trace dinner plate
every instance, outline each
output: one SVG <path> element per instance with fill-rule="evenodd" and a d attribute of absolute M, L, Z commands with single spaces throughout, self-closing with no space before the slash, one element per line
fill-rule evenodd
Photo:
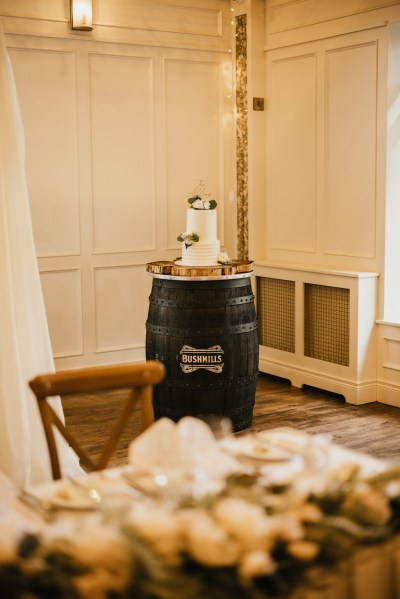
<path fill-rule="evenodd" d="M 64 486 L 60 488 L 57 488 L 42 496 L 43 499 L 51 503 L 54 507 L 59 509 L 83 511 L 96 509 L 97 504 L 89 494 L 89 488 L 87 494 L 84 489 L 80 490 L 75 488 L 71 486 Z"/>
<path fill-rule="evenodd" d="M 208 478 L 206 472 L 202 475 L 196 476 L 194 472 L 182 473 L 178 471 L 168 473 L 156 472 L 146 472 L 136 470 L 132 467 L 125 471 L 123 476 L 130 486 L 141 494 L 153 498 L 161 498 L 174 497 L 177 499 L 187 497 L 205 495 L 214 495 L 221 491 L 223 484 L 222 478 Z"/>
<path fill-rule="evenodd" d="M 223 441 L 220 447 L 229 452 L 238 459 L 244 458 L 254 461 L 265 463 L 282 463 L 291 461 L 293 458 L 293 454 L 281 448 L 273 446 L 275 445 L 267 441 L 252 435 L 237 439 L 232 442 L 226 443 Z"/>
<path fill-rule="evenodd" d="M 269 446 L 265 443 L 259 443 L 255 442 L 252 446 L 246 447 L 238 451 L 238 457 L 243 457 L 262 462 L 277 463 L 287 462 L 291 460 L 293 456 L 287 452 L 278 448 L 273 447 Z"/>

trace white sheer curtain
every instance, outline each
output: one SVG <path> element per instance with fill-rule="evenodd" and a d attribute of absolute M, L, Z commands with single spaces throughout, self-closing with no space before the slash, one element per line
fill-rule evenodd
<path fill-rule="evenodd" d="M 0 322 L 0 468 L 16 485 L 29 485 L 51 480 L 48 452 L 41 421 L 35 398 L 28 386 L 28 380 L 38 374 L 54 370 L 54 365 L 41 287 L 32 231 L 29 202 L 24 163 L 24 136 L 12 68 L 6 49 L 4 34 L 0 18 Z M 60 456 L 64 473 L 75 474 L 82 473 L 74 452 L 60 439 Z M 57 398 L 53 400 L 62 414 L 61 400 Z"/>

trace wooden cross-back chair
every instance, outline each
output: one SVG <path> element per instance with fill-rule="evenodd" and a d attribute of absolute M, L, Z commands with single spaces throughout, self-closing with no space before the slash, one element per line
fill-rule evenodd
<path fill-rule="evenodd" d="M 165 369 L 161 363 L 154 361 L 149 361 L 142 363 L 84 368 L 40 375 L 28 382 L 37 399 L 48 447 L 52 471 L 53 480 L 61 478 L 61 471 L 53 425 L 55 426 L 80 458 L 80 463 L 87 471 L 100 470 L 105 468 L 116 448 L 119 440 L 131 413 L 139 401 L 141 406 L 142 429 L 147 428 L 153 422 L 152 399 L 152 386 L 162 381 L 165 375 Z M 105 443 L 100 456 L 97 460 L 93 460 L 79 444 L 46 399 L 56 396 L 66 398 L 70 395 L 130 388 L 129 396 L 123 402 L 120 414 Z"/>

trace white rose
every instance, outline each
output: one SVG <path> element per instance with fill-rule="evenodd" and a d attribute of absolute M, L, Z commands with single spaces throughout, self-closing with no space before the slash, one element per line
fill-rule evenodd
<path fill-rule="evenodd" d="M 14 518 L 7 513 L 0 519 L 0 562 L 13 561 L 17 558 L 17 551 L 19 543 L 24 535 L 21 525 L 15 516 Z M 35 534 L 35 530 L 30 531 L 26 531 Z"/>
<path fill-rule="evenodd" d="M 380 492 L 366 484 L 360 483 L 357 487 L 348 494 L 343 504 L 343 510 L 347 515 L 355 520 L 366 524 L 383 525 L 387 523 L 391 517 L 391 509 L 389 503 L 389 499 Z"/>
<path fill-rule="evenodd" d="M 60 550 L 70 555 L 79 563 L 89 568 L 91 572 L 76 579 L 77 587 L 82 590 L 82 597 L 90 599 L 106 599 L 108 591 L 121 592 L 126 586 L 131 574 L 132 558 L 127 541 L 118 530 L 111 526 L 103 525 L 101 528 L 86 526 L 78 532 L 71 529 L 69 536 L 53 540 L 50 546 L 56 551 Z"/>
<path fill-rule="evenodd" d="M 198 199 L 194 201 L 192 205 L 194 209 L 203 209 L 203 201 L 200 199 Z"/>
<path fill-rule="evenodd" d="M 228 534 L 238 539 L 242 548 L 246 551 L 260 549 L 265 549 L 272 544 L 274 529 L 271 525 L 270 517 L 266 515 L 264 509 L 259 505 L 249 503 L 241 499 L 227 498 L 218 502 L 213 512 L 218 523 Z"/>
<path fill-rule="evenodd" d="M 278 514 L 270 517 L 270 524 L 275 538 L 284 541 L 292 541 L 300 539 L 304 536 L 304 530 L 297 516 L 293 513 L 289 513 L 285 514 Z"/>
<path fill-rule="evenodd" d="M 302 540 L 298 540 L 288 544 L 287 546 L 287 550 L 290 555 L 296 559 L 302 561 L 311 561 L 315 559 L 319 553 L 321 547 L 316 543 L 309 541 Z"/>
<path fill-rule="evenodd" d="M 231 261 L 227 252 L 221 252 L 218 254 L 217 261 L 223 264 L 230 263 Z"/>
<path fill-rule="evenodd" d="M 196 510 L 196 516 L 185 520 L 187 552 L 198 562 L 207 566 L 216 567 L 230 566 L 238 563 L 241 551 L 238 541 L 232 538 L 209 516 Z"/>
<path fill-rule="evenodd" d="M 392 499 L 400 496 L 400 480 L 393 480 L 388 483 L 386 487 L 386 493 L 388 497 Z"/>
<path fill-rule="evenodd" d="M 255 576 L 266 576 L 275 572 L 277 566 L 269 553 L 261 551 L 254 551 L 245 554 L 241 560 L 239 567 L 239 576 L 244 583 L 251 581 Z"/>
<path fill-rule="evenodd" d="M 310 503 L 304 503 L 295 509 L 295 512 L 301 522 L 318 522 L 322 519 L 323 515 L 321 510 L 316 504 Z"/>
<path fill-rule="evenodd" d="M 180 553 L 183 546 L 183 537 L 179 520 L 170 512 L 164 509 L 158 507 L 141 504 L 137 504 L 131 511 L 128 521 L 151 546 L 167 563 L 176 565 L 180 563 Z"/>
<path fill-rule="evenodd" d="M 210 204 L 209 200 L 204 200 L 203 203 L 203 209 L 207 209 L 206 210 L 210 209 Z"/>

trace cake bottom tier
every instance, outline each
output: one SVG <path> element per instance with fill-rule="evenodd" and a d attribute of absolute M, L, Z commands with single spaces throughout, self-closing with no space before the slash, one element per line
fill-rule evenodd
<path fill-rule="evenodd" d="M 182 258 L 180 263 L 183 265 L 192 266 L 208 266 L 218 264 L 218 256 L 220 252 L 220 242 L 217 240 L 216 242 L 204 243 L 199 242 L 187 248 L 183 243 L 182 252 Z"/>

